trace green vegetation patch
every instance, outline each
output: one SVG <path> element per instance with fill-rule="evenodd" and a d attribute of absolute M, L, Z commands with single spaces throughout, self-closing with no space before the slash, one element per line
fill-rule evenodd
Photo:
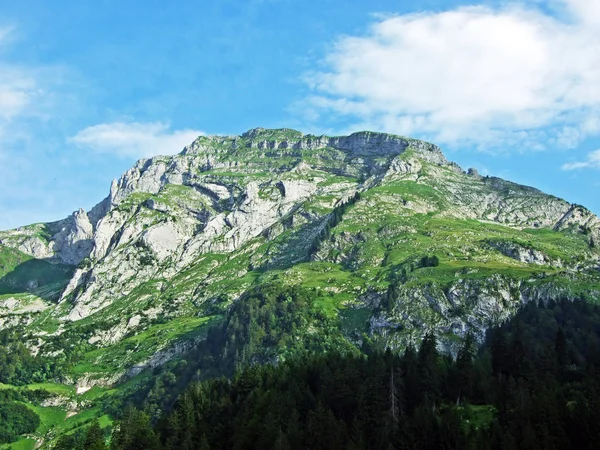
<path fill-rule="evenodd" d="M 12 450 L 33 450 L 36 448 L 37 442 L 35 439 L 30 438 L 26 438 L 5 446 L 1 448 L 3 449 Z"/>
<path fill-rule="evenodd" d="M 30 293 L 49 301 L 56 301 L 64 288 L 74 273 L 74 267 L 66 265 L 33 258 L 18 251 L 0 245 L 0 295 L 7 294 L 13 294 Z"/>
<path fill-rule="evenodd" d="M 17 440 L 19 436 L 35 431 L 40 425 L 40 416 L 27 407 L 19 403 L 15 402 L 0 401 L 0 444 L 9 443 Z"/>
<path fill-rule="evenodd" d="M 169 343 L 177 341 L 186 341 L 192 339 L 205 331 L 204 327 L 214 318 L 209 316 L 202 317 L 179 317 L 166 323 L 152 325 L 145 330 L 130 337 L 126 338 L 114 345 L 106 348 L 100 348 L 87 352 L 81 361 L 70 370 L 72 374 L 98 373 L 114 373 L 151 357 L 159 349 L 168 347 Z"/>

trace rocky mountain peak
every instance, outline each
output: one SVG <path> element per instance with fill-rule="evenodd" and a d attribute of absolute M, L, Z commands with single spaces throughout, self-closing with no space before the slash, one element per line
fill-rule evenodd
<path fill-rule="evenodd" d="M 312 243 L 329 224 L 334 211 L 362 192 L 371 195 L 364 217 L 367 221 L 379 210 L 389 209 L 392 216 L 421 214 L 492 222 L 515 228 L 537 227 L 586 233 L 591 246 L 600 241 L 600 223 L 594 214 L 536 190 L 495 178 L 481 177 L 473 170 L 466 172 L 447 160 L 437 145 L 392 134 L 364 131 L 337 137 L 309 135 L 289 128 L 275 129 L 254 128 L 238 136 L 201 136 L 177 155 L 141 159 L 118 180 L 112 182 L 109 196 L 88 213 L 80 209 L 63 221 L 0 234 L 3 243 L 32 256 L 79 266 L 60 299 L 73 305 L 66 319 L 77 320 L 97 312 L 117 299 L 129 296 L 140 286 L 158 276 L 168 279 L 208 255 L 233 255 L 250 245 L 259 245 L 262 239 L 269 241 L 287 233 L 296 234 L 294 243 L 247 265 L 262 264 L 266 267 L 318 257 L 309 253 Z M 500 243 L 495 248 L 517 248 L 505 254 L 535 255 L 537 262 L 553 261 L 521 244 L 517 246 Z M 363 238 L 357 235 L 346 238 L 358 242 Z"/>
<path fill-rule="evenodd" d="M 231 149 L 236 150 L 246 148 L 266 151 L 271 150 L 320 150 L 329 148 L 342 151 L 352 157 L 381 157 L 398 156 L 409 148 L 417 152 L 422 157 L 432 162 L 440 164 L 449 164 L 438 146 L 422 141 L 382 132 L 362 131 L 353 133 L 347 136 L 333 136 L 305 134 L 299 131 L 287 128 L 276 129 L 254 128 L 238 136 L 201 136 L 193 143 L 185 148 L 181 154 L 189 156 L 200 155 L 214 155 Z"/>
<path fill-rule="evenodd" d="M 298 139 L 302 138 L 304 135 L 303 133 L 297 130 L 287 128 L 275 129 L 255 128 L 247 131 L 243 133 L 239 136 L 243 139 L 252 140 L 275 140 Z"/>
<path fill-rule="evenodd" d="M 9 292 L 4 313 L 0 302 L 0 325 L 15 324 L 40 333 L 36 314 L 47 308 L 59 334 L 82 325 L 86 330 L 85 351 L 98 347 L 120 355 L 117 367 L 110 357 L 96 357 L 85 370 L 102 363 L 119 376 L 157 364 L 179 345 L 195 345 L 190 333 L 206 321 L 225 317 L 229 308 L 253 289 L 262 285 L 307 286 L 330 315 L 343 317 L 343 324 L 359 324 L 345 332 L 352 343 L 364 333 L 383 339 L 387 345 L 396 346 L 417 341 L 428 327 L 450 337 L 473 329 L 480 337 L 487 326 L 507 319 L 523 302 L 577 297 L 585 287 L 585 296 L 600 299 L 599 261 L 600 221 L 591 211 L 534 189 L 494 177 L 482 177 L 473 169 L 466 172 L 446 159 L 437 145 L 392 134 L 363 131 L 340 137 L 316 136 L 289 129 L 254 128 L 238 136 L 201 136 L 176 155 L 141 159 L 110 186 L 110 194 L 89 212 L 78 210 L 62 221 L 27 226 L 0 233 L 1 263 L 19 258 L 24 264 L 7 269 L 0 292 Z M 143 351 L 121 352 L 125 337 L 143 331 L 153 338 L 142 343 Z M 43 334 L 39 335 L 41 353 L 52 351 Z M 61 275 L 59 281 L 49 279 L 48 273 Z M 37 295 L 35 310 L 27 305 Z M 88 324 L 103 323 L 101 331 Z M 24 293 L 11 294 L 21 285 Z M 452 346 L 452 337 L 444 345 Z"/>

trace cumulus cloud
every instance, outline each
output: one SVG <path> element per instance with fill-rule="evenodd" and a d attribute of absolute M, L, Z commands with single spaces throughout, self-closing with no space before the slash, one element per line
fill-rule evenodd
<path fill-rule="evenodd" d="M 567 163 L 562 166 L 562 169 L 567 171 L 581 169 L 596 169 L 600 170 L 600 149 L 595 151 L 588 153 L 586 160 L 582 161 L 573 162 Z"/>
<path fill-rule="evenodd" d="M 169 125 L 161 122 L 147 123 L 132 123 L 115 122 L 91 126 L 82 130 L 69 140 L 81 148 L 87 148 L 100 153 L 109 153 L 129 157 L 148 157 L 160 154 L 173 154 L 182 150 L 184 146 L 191 143 L 199 136 L 205 134 L 201 131 L 188 129 L 169 131 Z"/>
<path fill-rule="evenodd" d="M 513 4 L 496 9 L 482 6 L 463 7 L 449 11 L 402 15 L 378 19 L 365 36 L 343 36 L 336 42 L 322 62 L 323 70 L 304 75 L 312 93 L 304 105 L 312 118 L 332 113 L 361 127 L 405 134 L 415 134 L 448 143 L 469 142 L 488 145 L 493 142 L 511 143 L 532 146 L 541 140 L 570 148 L 599 129 L 597 117 L 600 107 L 600 2 L 587 0 L 560 0 L 561 10 L 552 16 L 530 6 Z"/>

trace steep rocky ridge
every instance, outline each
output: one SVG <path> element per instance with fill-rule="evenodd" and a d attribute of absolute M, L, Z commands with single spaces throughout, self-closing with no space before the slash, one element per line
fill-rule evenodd
<path fill-rule="evenodd" d="M 309 287 L 330 316 L 347 315 L 354 326 L 343 329 L 349 340 L 359 346 L 363 332 L 394 347 L 418 340 L 427 329 L 437 329 L 448 348 L 469 329 L 481 336 L 488 326 L 510 317 L 523 302 L 575 297 L 600 298 L 599 253 L 595 243 L 600 242 L 600 220 L 586 209 L 528 187 L 464 170 L 447 160 L 436 145 L 383 133 L 362 132 L 342 137 L 310 136 L 290 129 L 268 130 L 258 128 L 237 136 L 201 136 L 177 155 L 143 159 L 111 185 L 109 196 L 87 213 L 81 209 L 60 222 L 33 225 L 0 233 L 1 248 L 72 270 L 55 297 L 36 297 L 39 287 L 0 294 L 0 316 L 10 325 L 27 325 L 32 347 L 44 354 L 62 351 L 53 344 L 55 336 L 79 340 L 84 356 L 74 371 L 88 388 L 94 381 L 112 380 L 165 361 L 190 348 L 185 342 L 199 342 L 207 328 L 251 287 L 272 282 Z M 421 259 L 429 255 L 439 256 L 439 266 L 422 266 Z"/>

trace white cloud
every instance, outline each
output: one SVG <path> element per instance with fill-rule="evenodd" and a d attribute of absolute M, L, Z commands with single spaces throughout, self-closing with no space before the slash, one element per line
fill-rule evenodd
<path fill-rule="evenodd" d="M 365 36 L 345 36 L 340 38 L 323 61 L 323 70 L 307 74 L 305 79 L 314 94 L 304 102 L 310 116 L 332 114 L 355 122 L 355 126 L 405 134 L 419 134 L 438 141 L 453 143 L 464 141 L 482 144 L 514 142 L 531 146 L 543 134 L 546 140 L 571 148 L 600 128 L 596 114 L 600 106 L 600 2 L 587 0 L 562 0 L 561 20 L 533 8 L 515 4 L 497 9 L 480 6 L 464 7 L 444 12 L 401 15 L 379 19 Z"/>
<path fill-rule="evenodd" d="M 51 116 L 51 112 L 55 106 L 54 96 L 62 81 L 64 69 L 59 66 L 41 65 L 25 65 L 17 63 L 3 54 L 3 50 L 14 43 L 14 27 L 0 27 L 0 144 L 6 149 L 19 141 L 28 140 L 32 134 L 30 127 L 32 121 L 46 119 Z"/>
<path fill-rule="evenodd" d="M 87 148 L 100 153 L 109 153 L 129 157 L 148 157 L 160 154 L 173 154 L 181 151 L 183 147 L 194 141 L 199 135 L 204 135 L 201 131 L 189 129 L 170 131 L 168 125 L 160 122 L 148 123 L 132 123 L 115 122 L 111 123 L 95 125 L 82 130 L 69 140 L 81 148 Z"/>
<path fill-rule="evenodd" d="M 0 65 L 0 120 L 6 121 L 23 113 L 26 108 L 35 94 L 36 82 L 31 78 L 25 77 L 17 71 L 8 69 L 6 66 Z"/>
<path fill-rule="evenodd" d="M 588 153 L 587 157 L 585 161 L 580 161 L 563 164 L 562 169 L 567 171 L 581 169 L 596 169 L 600 170 L 600 149 L 595 151 Z"/>
<path fill-rule="evenodd" d="M 26 108 L 35 94 L 36 86 L 36 82 L 28 71 L 13 64 L 0 60 L 0 133 L 2 128 L 11 119 L 23 113 Z M 0 27 L 0 49 L 5 46 L 9 36 L 14 29 L 10 27 Z"/>

